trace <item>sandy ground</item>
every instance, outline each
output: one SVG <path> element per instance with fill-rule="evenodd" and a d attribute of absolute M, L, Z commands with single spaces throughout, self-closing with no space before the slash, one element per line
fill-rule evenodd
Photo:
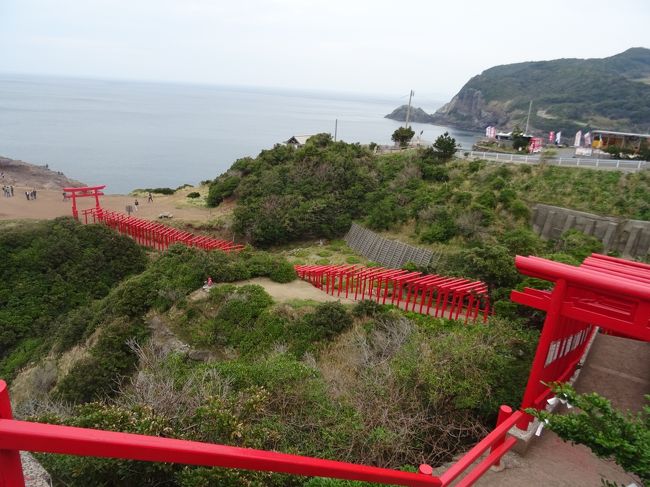
<path fill-rule="evenodd" d="M 346 304 L 351 304 L 355 302 L 354 300 L 329 295 L 306 282 L 298 279 L 289 283 L 282 284 L 272 281 L 267 278 L 255 278 L 249 280 L 233 283 L 237 285 L 256 284 L 262 286 L 273 299 L 278 302 L 285 302 L 295 300 L 311 300 L 321 302 L 340 301 Z"/>
<path fill-rule="evenodd" d="M 62 190 L 37 190 L 37 200 L 26 200 L 25 191 L 33 188 L 18 185 L 14 189 L 14 197 L 10 198 L 0 197 L 0 220 L 29 219 L 49 219 L 61 216 L 72 216 L 71 201 L 63 201 Z M 227 213 L 230 209 L 228 205 L 223 204 L 216 208 L 207 208 L 193 204 L 186 198 L 186 194 L 192 190 L 188 188 L 169 196 L 153 194 L 153 203 L 148 203 L 146 196 L 138 199 L 140 208 L 133 215 L 141 218 L 155 220 L 162 213 L 171 213 L 174 220 L 178 219 L 186 221 L 205 222 L 215 219 Z M 127 205 L 134 206 L 134 197 L 123 195 L 108 195 L 100 197 L 100 203 L 103 208 L 125 213 Z M 94 207 L 95 203 L 94 198 L 82 198 L 77 200 L 80 214 L 82 209 Z"/>

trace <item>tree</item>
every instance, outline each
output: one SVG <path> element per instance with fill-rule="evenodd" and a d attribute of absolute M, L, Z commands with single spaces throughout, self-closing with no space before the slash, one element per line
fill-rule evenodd
<path fill-rule="evenodd" d="M 622 413 L 614 408 L 609 400 L 595 393 L 579 394 L 568 384 L 552 383 L 551 388 L 559 400 L 565 401 L 579 409 L 579 412 L 571 414 L 559 414 L 531 409 L 526 411 L 541 420 L 547 422 L 546 426 L 564 440 L 585 445 L 598 457 L 612 459 L 626 471 L 638 475 L 645 484 L 650 483 L 650 405 L 646 405 L 640 413 Z M 650 401 L 650 395 L 645 395 L 646 401 Z"/>
<path fill-rule="evenodd" d="M 524 149 L 529 145 L 530 138 L 525 136 L 525 135 L 519 126 L 515 126 L 512 132 L 513 149 L 518 150 Z"/>
<path fill-rule="evenodd" d="M 401 127 L 396 129 L 391 138 L 394 142 L 399 143 L 400 147 L 406 147 L 416 133 L 409 127 Z"/>
<path fill-rule="evenodd" d="M 451 159 L 455 155 L 456 151 L 460 146 L 456 144 L 455 138 L 451 137 L 448 132 L 443 133 L 445 134 L 439 136 L 436 140 L 433 145 L 434 150 L 437 156 L 441 161 L 445 162 Z"/>

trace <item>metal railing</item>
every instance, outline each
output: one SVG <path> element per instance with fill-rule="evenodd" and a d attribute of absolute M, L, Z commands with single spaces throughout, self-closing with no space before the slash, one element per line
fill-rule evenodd
<path fill-rule="evenodd" d="M 648 168 L 648 161 L 624 160 L 597 159 L 587 158 L 570 158 L 557 157 L 553 158 L 546 158 L 542 161 L 546 164 L 567 167 L 576 167 L 633 171 L 639 171 Z M 457 150 L 457 156 L 462 158 L 483 159 L 504 162 L 531 164 L 538 164 L 542 162 L 539 155 L 524 155 L 504 153 L 461 150 Z"/>

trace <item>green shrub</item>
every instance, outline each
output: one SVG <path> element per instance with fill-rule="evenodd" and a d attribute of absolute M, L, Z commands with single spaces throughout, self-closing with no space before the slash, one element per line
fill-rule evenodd
<path fill-rule="evenodd" d="M 292 281 L 296 279 L 297 275 L 293 265 L 285 261 L 275 263 L 269 274 L 269 278 L 274 281 L 280 283 L 287 283 Z"/>
<path fill-rule="evenodd" d="M 489 190 L 486 190 L 479 195 L 476 199 L 476 203 L 484 207 L 492 209 L 496 208 L 497 200 L 493 192 Z"/>
<path fill-rule="evenodd" d="M 472 193 L 468 192 L 459 191 L 454 193 L 452 197 L 452 202 L 456 204 L 461 207 L 466 207 L 471 204 L 472 198 Z"/>
<path fill-rule="evenodd" d="M 177 191 L 173 189 L 168 187 L 164 187 L 162 188 L 150 188 L 138 189 L 134 190 L 134 192 L 145 193 L 150 193 L 168 195 L 172 195 Z"/>
<path fill-rule="evenodd" d="M 318 305 L 314 312 L 309 314 L 305 315 L 304 319 L 308 326 L 314 330 L 319 338 L 330 339 L 346 329 L 352 324 L 352 317 L 343 305 L 339 302 L 329 302 Z"/>
<path fill-rule="evenodd" d="M 503 188 L 499 193 L 497 197 L 498 202 L 502 204 L 507 207 L 518 197 L 516 191 L 510 188 Z"/>
<path fill-rule="evenodd" d="M 538 255 L 543 251 L 545 244 L 540 237 L 530 230 L 524 229 L 518 229 L 505 232 L 500 240 L 503 245 L 514 255 Z"/>
<path fill-rule="evenodd" d="M 421 327 L 409 337 L 408 343 L 398 353 L 393 364 L 399 378 L 407 388 L 417 388 L 422 401 L 428 401 L 433 410 L 468 410 L 485 418 L 494 416 L 501 404 L 519 405 L 535 349 L 535 332 L 521 328 L 510 322 L 492 318 L 488 326 L 450 326 L 443 320 L 423 316 L 418 318 Z M 423 355 L 429 359 L 422 360 Z M 467 357 L 473 357 L 468 362 Z"/>
<path fill-rule="evenodd" d="M 519 282 L 520 276 L 514 265 L 514 258 L 505 246 L 485 244 L 472 248 L 463 250 L 457 253 L 448 256 L 442 266 L 446 272 L 466 277 L 478 279 L 486 282 L 491 289 L 504 287 L 512 288 Z"/>
<path fill-rule="evenodd" d="M 373 300 L 369 299 L 365 299 L 358 302 L 354 307 L 352 312 L 355 317 L 374 317 L 380 314 L 386 310 L 387 306 L 382 305 Z"/>
<path fill-rule="evenodd" d="M 470 173 L 474 173 L 479 172 L 484 165 L 484 162 L 480 160 L 473 160 L 468 162 L 468 168 Z"/>
<path fill-rule="evenodd" d="M 509 208 L 510 211 L 515 218 L 526 221 L 530 218 L 531 212 L 529 208 L 523 201 L 516 199 L 510 203 Z"/>
<path fill-rule="evenodd" d="M 446 167 L 442 165 L 430 165 L 426 164 L 422 168 L 423 179 L 430 181 L 443 182 L 449 181 L 449 173 Z"/>
<path fill-rule="evenodd" d="M 231 196 L 240 184 L 241 178 L 233 175 L 227 175 L 220 177 L 210 185 L 207 198 L 207 206 L 216 206 L 226 198 Z"/>
<path fill-rule="evenodd" d="M 491 185 L 490 185 L 493 190 L 500 190 L 504 189 L 506 185 L 506 181 L 501 177 L 495 177 L 497 178 L 493 179 Z"/>
<path fill-rule="evenodd" d="M 357 264 L 361 262 L 361 260 L 359 257 L 355 256 L 348 256 L 346 259 L 346 263 L 351 264 Z"/>
<path fill-rule="evenodd" d="M 129 341 L 142 341 L 147 336 L 148 331 L 142 322 L 119 319 L 104 327 L 95 346 L 90 349 L 90 354 L 75 363 L 68 373 L 57 384 L 54 395 L 59 399 L 66 402 L 87 402 L 101 399 L 106 396 L 114 394 L 116 381 L 131 373 L 136 365 L 137 357 L 128 345 Z"/>
<path fill-rule="evenodd" d="M 587 235 L 580 231 L 575 229 L 572 229 L 565 232 L 556 243 L 555 248 L 556 250 L 570 255 L 579 260 L 582 260 L 593 253 L 602 253 L 603 249 L 603 245 L 600 240 L 593 236 Z"/>
<path fill-rule="evenodd" d="M 445 218 L 442 218 L 428 226 L 420 235 L 420 240 L 424 243 L 445 242 L 457 234 L 457 229 L 453 220 L 449 217 Z"/>
<path fill-rule="evenodd" d="M 201 197 L 199 192 L 190 192 L 189 194 L 188 192 L 187 198 L 194 199 Z"/>

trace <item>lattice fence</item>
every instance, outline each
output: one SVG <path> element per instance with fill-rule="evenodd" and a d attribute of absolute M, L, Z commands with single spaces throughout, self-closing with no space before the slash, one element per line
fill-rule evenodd
<path fill-rule="evenodd" d="M 428 265 L 439 258 L 432 250 L 420 248 L 397 241 L 388 239 L 381 236 L 374 232 L 364 228 L 354 222 L 344 239 L 350 247 L 368 259 L 388 267 L 399 268 L 410 262 L 423 267 Z"/>

